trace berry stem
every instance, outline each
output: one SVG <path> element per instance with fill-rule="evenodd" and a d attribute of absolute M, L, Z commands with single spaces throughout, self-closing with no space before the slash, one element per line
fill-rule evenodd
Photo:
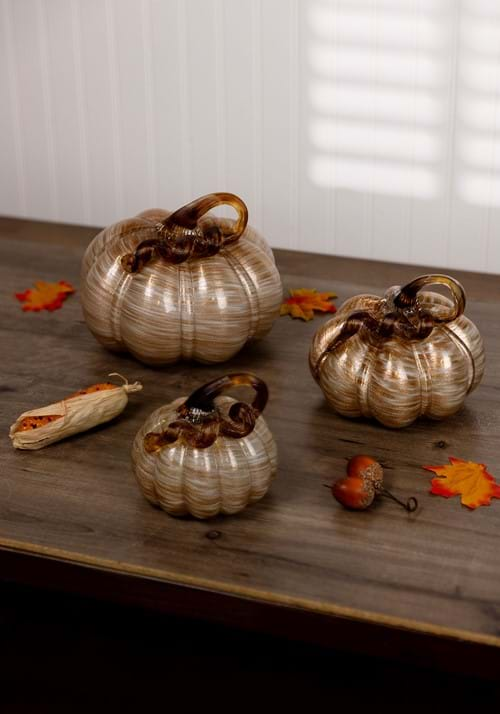
<path fill-rule="evenodd" d="M 381 487 L 377 490 L 380 494 L 390 498 L 400 505 L 408 512 L 414 512 L 418 507 L 418 502 L 416 498 L 412 497 L 408 498 L 406 502 L 402 501 L 395 496 L 389 491 L 383 487 Z"/>

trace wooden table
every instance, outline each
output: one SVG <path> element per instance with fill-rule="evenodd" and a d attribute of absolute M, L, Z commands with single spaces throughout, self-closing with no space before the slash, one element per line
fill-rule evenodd
<path fill-rule="evenodd" d="M 35 280 L 68 280 L 78 288 L 80 258 L 95 229 L 0 219 L 0 424 L 0 569 L 3 579 L 58 589 L 261 630 L 365 653 L 384 654 L 427 664 L 495 675 L 500 671 L 500 502 L 471 512 L 454 499 L 448 501 L 428 494 L 430 475 L 420 465 L 446 462 L 448 455 L 484 462 L 500 477 L 500 282 L 498 277 L 453 271 L 468 291 L 467 314 L 479 325 L 485 340 L 487 363 L 485 379 L 460 413 L 443 423 L 420 422 L 398 433 L 366 421 L 349 421 L 333 415 L 309 373 L 307 357 L 311 336 L 325 317 L 306 323 L 280 317 L 268 338 L 244 350 L 228 364 L 210 367 L 185 363 L 162 369 L 147 368 L 127 356 L 111 355 L 98 345 L 85 326 L 76 294 L 57 312 L 23 313 L 13 294 L 30 287 Z M 172 518 L 150 506 L 139 493 L 129 464 L 130 443 L 143 420 L 153 410 L 224 371 L 253 370 L 271 387 L 266 416 L 280 451 L 279 475 L 266 499 L 239 515 L 207 522 Z M 13 450 L 7 437 L 8 427 L 22 411 L 60 399 L 76 389 L 100 381 L 115 370 L 144 383 L 144 392 L 133 396 L 125 413 L 114 422 L 34 453 Z M 366 291 L 379 293 L 422 272 L 423 268 L 276 251 L 285 287 L 312 287 L 336 290 L 339 304 L 348 296 Z M 402 497 L 417 496 L 421 506 L 412 516 L 384 498 L 368 512 L 350 513 L 334 501 L 323 485 L 344 472 L 346 459 L 357 453 L 369 453 L 385 464 L 387 485 Z"/>

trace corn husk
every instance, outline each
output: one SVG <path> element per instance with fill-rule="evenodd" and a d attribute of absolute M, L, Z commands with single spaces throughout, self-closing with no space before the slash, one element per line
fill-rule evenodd
<path fill-rule="evenodd" d="M 130 384 L 125 379 L 125 383 L 114 388 L 71 397 L 46 406 L 28 411 L 20 415 L 14 424 L 10 428 L 9 435 L 15 448 L 35 450 L 41 448 L 77 433 L 85 431 L 114 418 L 124 410 L 128 402 L 128 393 L 142 390 L 142 384 L 138 382 Z M 48 415 L 60 415 L 62 417 L 38 428 L 24 431 L 17 431 L 23 419 L 27 417 Z"/>

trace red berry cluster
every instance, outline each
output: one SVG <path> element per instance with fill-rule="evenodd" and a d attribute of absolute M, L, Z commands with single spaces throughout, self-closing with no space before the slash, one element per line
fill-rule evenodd
<path fill-rule="evenodd" d="M 355 510 L 365 510 L 372 504 L 377 494 L 388 496 L 401 505 L 409 512 L 416 510 L 418 504 L 415 498 L 411 497 L 406 503 L 402 502 L 383 487 L 383 467 L 371 457 L 366 455 L 358 455 L 350 459 L 347 465 L 347 476 L 336 480 L 332 485 L 331 490 L 335 499 L 347 508 Z"/>

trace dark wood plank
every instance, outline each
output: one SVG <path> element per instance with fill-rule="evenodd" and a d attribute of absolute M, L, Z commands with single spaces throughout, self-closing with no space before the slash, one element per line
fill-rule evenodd
<path fill-rule="evenodd" d="M 484 381 L 459 414 L 443 423 L 422 422 L 396 433 L 373 423 L 340 419 L 328 409 L 307 368 L 309 342 L 322 317 L 307 325 L 281 317 L 266 340 L 244 350 L 232 362 L 213 367 L 184 364 L 154 371 L 125 356 L 111 355 L 98 346 L 83 322 L 77 296 L 71 297 L 59 312 L 24 314 L 11 294 L 26 289 L 35 279 L 66 279 L 78 286 L 79 261 L 93 229 L 0 219 L 0 389 L 1 469 L 0 490 L 0 545 L 6 558 L 9 550 L 55 559 L 62 568 L 65 563 L 83 563 L 88 578 L 95 571 L 113 572 L 149 583 L 150 594 L 163 582 L 194 599 L 202 615 L 208 592 L 219 602 L 223 619 L 231 623 L 232 610 L 223 598 L 229 597 L 295 613 L 306 612 L 324 621 L 379 628 L 372 641 L 383 641 L 386 628 L 447 641 L 476 643 L 492 653 L 500 646 L 500 504 L 470 512 L 454 501 L 428 496 L 429 476 L 420 465 L 445 461 L 448 454 L 485 462 L 495 474 L 499 462 L 500 342 L 500 285 L 497 277 L 455 272 L 469 293 L 468 315 L 478 323 L 485 340 L 488 362 Z M 271 394 L 266 416 L 280 449 L 280 471 L 269 495 L 260 503 L 234 518 L 220 518 L 208 523 L 173 519 L 142 500 L 129 465 L 130 442 L 145 417 L 160 405 L 229 370 L 253 370 L 268 382 Z M 144 393 L 133 398 L 124 416 L 112 423 L 35 453 L 13 451 L 5 434 L 19 412 L 58 399 L 80 387 L 98 381 L 113 370 L 144 382 Z M 340 301 L 357 292 L 377 292 L 424 271 L 420 268 L 280 251 L 276 254 L 286 287 L 335 288 Z M 368 452 L 385 464 L 388 484 L 402 496 L 417 495 L 422 507 L 413 517 L 385 500 L 366 513 L 349 513 L 333 502 L 323 484 L 344 471 L 346 459 L 357 453 Z M 205 536 L 215 527 L 222 535 L 214 541 Z M 365 647 L 361 633 L 353 628 L 360 651 Z"/>

